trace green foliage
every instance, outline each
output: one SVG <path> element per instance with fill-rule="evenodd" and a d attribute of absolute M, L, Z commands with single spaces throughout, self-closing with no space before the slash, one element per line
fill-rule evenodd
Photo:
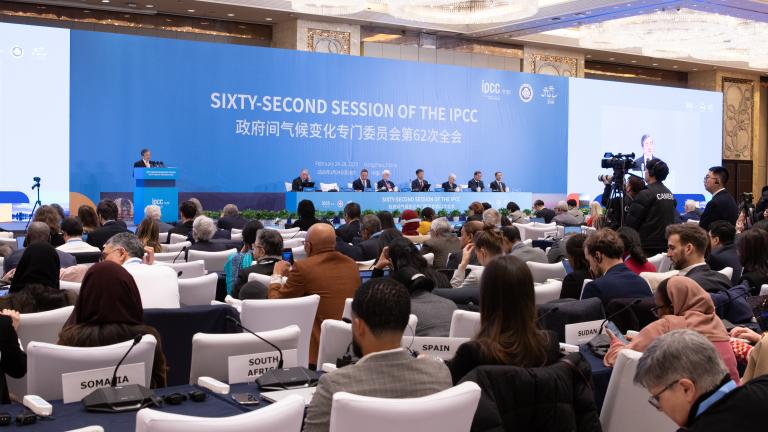
<path fill-rule="evenodd" d="M 437 211 L 437 216 L 440 217 L 447 217 L 448 215 L 448 213 L 446 209 L 441 209 Z"/>
<path fill-rule="evenodd" d="M 530 209 L 524 209 L 523 212 L 526 216 L 530 216 L 532 214 L 532 210 Z"/>
<path fill-rule="evenodd" d="M 505 216 L 505 217 L 509 216 L 509 210 L 505 207 L 499 209 L 499 212 L 501 216 Z"/>
<path fill-rule="evenodd" d="M 393 217 L 394 218 L 396 219 L 400 217 L 401 215 L 401 211 L 398 209 L 396 209 L 391 212 L 391 213 Z"/>
<path fill-rule="evenodd" d="M 362 211 L 362 216 L 368 215 L 372 215 L 376 213 L 372 210 L 370 209 L 366 209 Z"/>
<path fill-rule="evenodd" d="M 461 212 L 457 209 L 455 209 L 451 211 L 450 214 L 451 217 L 459 217 L 461 216 Z"/>
<path fill-rule="evenodd" d="M 204 211 L 203 214 L 208 217 L 214 219 L 219 219 L 221 215 L 221 212 L 219 211 Z"/>

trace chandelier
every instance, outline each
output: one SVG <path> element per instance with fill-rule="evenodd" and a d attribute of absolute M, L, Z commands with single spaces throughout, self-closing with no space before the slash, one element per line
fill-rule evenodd
<path fill-rule="evenodd" d="M 292 8 L 298 12 L 327 15 L 341 15 L 352 14 L 365 10 L 367 3 L 385 5 L 389 14 L 397 18 L 406 20 L 439 24 L 448 24 L 459 25 L 510 22 L 526 18 L 535 15 L 538 11 L 538 0 L 386 0 L 310 0 L 291 0 Z"/>

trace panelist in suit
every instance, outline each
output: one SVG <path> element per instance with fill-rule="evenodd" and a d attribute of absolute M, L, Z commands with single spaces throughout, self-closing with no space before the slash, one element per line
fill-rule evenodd
<path fill-rule="evenodd" d="M 424 178 L 424 173 L 423 169 L 416 169 L 416 179 L 411 182 L 411 188 L 413 192 L 428 192 L 431 185 Z"/>
<path fill-rule="evenodd" d="M 499 171 L 495 172 L 495 180 L 489 184 L 492 192 L 506 192 L 507 190 L 507 186 L 502 180 L 503 173 Z"/>
<path fill-rule="evenodd" d="M 299 192 L 303 191 L 307 187 L 312 187 L 310 178 L 309 173 L 307 169 L 303 169 L 298 177 L 292 181 L 292 186 L 291 191 L 295 192 Z"/>
<path fill-rule="evenodd" d="M 151 153 L 149 149 L 145 148 L 141 150 L 141 159 L 134 163 L 134 168 L 143 168 L 156 167 L 160 166 L 163 162 L 155 161 L 151 161 Z"/>
<path fill-rule="evenodd" d="M 456 192 L 460 191 L 460 186 L 456 183 L 455 182 L 456 178 L 456 174 L 450 173 L 449 177 L 447 182 L 442 183 L 441 188 L 442 186 L 443 191 L 448 192 Z"/>
<path fill-rule="evenodd" d="M 118 208 L 114 201 L 108 199 L 104 199 L 99 202 L 97 206 L 97 213 L 101 226 L 90 233 L 87 238 L 87 243 L 102 250 L 106 242 L 113 236 L 120 233 L 128 232 L 128 230 L 123 222 L 118 220 Z"/>
<path fill-rule="evenodd" d="M 646 134 L 641 137 L 641 143 L 642 153 L 639 157 L 634 160 L 633 166 L 632 170 L 644 172 L 647 162 L 654 159 L 658 159 L 654 155 L 654 144 L 653 139 L 650 135 Z"/>
<path fill-rule="evenodd" d="M 484 184 L 481 179 L 482 179 L 482 175 L 481 171 L 475 171 L 473 178 L 468 181 L 468 187 L 471 191 L 476 192 L 482 192 L 484 188 Z"/>
<path fill-rule="evenodd" d="M 383 170 L 382 173 L 382 179 L 377 182 L 376 188 L 377 192 L 392 192 L 396 191 L 396 187 L 394 183 L 390 180 L 391 174 L 389 170 Z"/>
<path fill-rule="evenodd" d="M 366 190 L 372 188 L 371 183 L 368 178 L 368 174 L 369 174 L 367 169 L 361 169 L 359 178 L 354 181 L 352 185 L 353 185 L 353 190 L 357 192 L 363 192 Z"/>
<path fill-rule="evenodd" d="M 723 220 L 735 225 L 738 215 L 738 207 L 735 200 L 725 188 L 729 178 L 729 174 L 727 169 L 721 166 L 715 166 L 710 168 L 704 179 L 704 183 L 705 189 L 713 195 L 711 200 L 707 204 L 700 218 L 699 226 L 705 230 L 708 230 L 711 223 L 718 220 Z"/>

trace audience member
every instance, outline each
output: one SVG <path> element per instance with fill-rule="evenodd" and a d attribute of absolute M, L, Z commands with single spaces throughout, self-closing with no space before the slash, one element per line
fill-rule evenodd
<path fill-rule="evenodd" d="M 256 281 L 248 282 L 249 275 L 253 273 L 265 275 L 272 275 L 274 270 L 275 263 L 281 260 L 281 253 L 283 249 L 283 241 L 282 237 L 278 231 L 269 229 L 258 229 L 252 249 L 252 260 L 250 266 L 241 270 L 237 273 L 237 280 L 234 285 L 232 292 L 232 296 L 239 299 L 266 299 L 268 296 L 267 288 Z"/>
<path fill-rule="evenodd" d="M 731 288 L 731 283 L 728 277 L 710 268 L 705 261 L 705 255 L 709 245 L 709 239 L 707 233 L 697 225 L 689 224 L 667 226 L 668 250 L 667 255 L 671 261 L 675 270 L 679 270 L 679 275 L 689 277 L 698 283 L 706 292 L 714 293 Z"/>
<path fill-rule="evenodd" d="M 458 253 L 453 253 L 449 255 L 446 267 L 448 269 L 457 269 L 463 257 L 463 249 L 472 242 L 476 233 L 482 230 L 484 225 L 479 221 L 466 221 L 463 225 L 460 231 L 460 246 L 462 250 Z M 475 251 L 473 251 L 470 256 L 469 265 L 479 265 Z"/>
<path fill-rule="evenodd" d="M 420 220 L 417 213 L 413 210 L 407 209 L 402 212 L 401 221 L 401 228 L 403 236 L 419 236 L 418 229 L 420 225 Z"/>
<path fill-rule="evenodd" d="M 482 215 L 485 209 L 482 203 L 475 201 L 470 204 L 468 210 L 466 222 L 474 221 L 482 222 Z"/>
<path fill-rule="evenodd" d="M 434 269 L 439 269 L 446 268 L 449 255 L 461 253 L 461 240 L 452 233 L 452 227 L 445 218 L 438 218 L 431 223 L 430 230 L 430 237 L 422 244 L 421 253 L 426 254 L 430 253 L 434 254 L 433 265 Z"/>
<path fill-rule="evenodd" d="M 768 283 L 768 232 L 759 228 L 752 228 L 742 233 L 737 242 L 739 255 L 742 266 L 742 271 L 741 282 L 745 282 L 749 285 L 751 295 L 758 295 L 762 285 Z"/>
<path fill-rule="evenodd" d="M 435 219 L 436 215 L 435 211 L 430 207 L 426 207 L 422 209 L 420 214 L 421 220 L 418 230 L 418 234 L 425 236 L 429 234 L 431 222 Z"/>
<path fill-rule="evenodd" d="M 634 273 L 638 275 L 643 272 L 657 272 L 656 268 L 652 263 L 648 262 L 647 258 L 641 247 L 641 241 L 638 232 L 632 228 L 626 226 L 618 228 L 617 232 L 623 243 L 623 253 L 622 257 L 626 266 Z"/>
<path fill-rule="evenodd" d="M 336 229 L 336 236 L 340 238 L 347 243 L 352 243 L 355 237 L 360 237 L 360 227 L 361 223 L 360 219 L 361 213 L 360 204 L 353 202 L 348 202 L 344 208 L 344 217 L 345 223 Z"/>
<path fill-rule="evenodd" d="M 582 291 L 584 284 L 584 280 L 592 277 L 589 269 L 589 265 L 584 253 L 584 243 L 587 237 L 586 235 L 580 233 L 569 236 L 565 240 L 565 249 L 567 258 L 572 271 L 565 276 L 563 280 L 560 296 L 561 299 L 570 298 L 578 300 L 581 296 Z"/>
<path fill-rule="evenodd" d="M 97 229 L 99 225 L 98 217 L 94 208 L 88 205 L 81 205 L 78 209 L 78 213 L 77 218 L 79 219 L 83 226 L 84 233 L 89 234 L 93 231 Z"/>
<path fill-rule="evenodd" d="M 96 210 L 99 220 L 100 227 L 90 232 L 87 238 L 87 242 L 91 245 L 103 250 L 106 242 L 113 236 L 120 233 L 126 233 L 128 231 L 124 224 L 118 221 L 118 208 L 114 201 L 106 199 L 99 202 Z"/>
<path fill-rule="evenodd" d="M 542 200 L 538 199 L 533 203 L 534 216 L 537 218 L 543 218 L 545 223 L 549 224 L 556 215 L 555 211 L 551 209 L 545 207 L 545 203 Z"/>
<path fill-rule="evenodd" d="M 539 330 L 537 320 L 533 279 L 525 262 L 513 256 L 499 256 L 489 261 L 482 277 L 480 295 L 480 328 L 477 335 L 472 340 L 461 345 L 452 360 L 447 363 L 455 385 L 469 372 L 480 365 L 505 365 L 523 367 L 539 367 L 554 363 L 560 358 L 558 336 L 552 332 Z"/>
<path fill-rule="evenodd" d="M 142 300 L 133 277 L 120 265 L 108 261 L 96 264 L 89 269 L 84 279 L 72 314 L 59 335 L 58 345 L 81 347 L 99 347 L 129 341 L 139 335 L 151 334 L 157 340 L 151 378 L 151 388 L 166 387 L 166 365 L 159 333 L 153 327 L 144 325 Z"/>
<path fill-rule="evenodd" d="M 690 199 L 685 201 L 684 207 L 685 213 L 681 215 L 681 219 L 683 222 L 692 221 L 699 221 L 701 218 L 701 214 L 698 208 L 698 203 L 694 200 Z"/>
<path fill-rule="evenodd" d="M 13 378 L 19 379 L 25 376 L 27 371 L 27 357 L 21 346 L 17 331 L 20 321 L 20 315 L 17 311 L 6 309 L 0 314 L 0 360 L 0 389 L 0 403 L 5 404 L 11 404 L 5 376 L 7 375 Z"/>
<path fill-rule="evenodd" d="M 624 251 L 623 242 L 616 232 L 608 228 L 604 228 L 587 237 L 584 243 L 584 253 L 595 279 L 585 286 L 581 298 L 586 299 L 595 297 L 600 298 L 605 306 L 613 299 L 626 298 L 637 298 L 648 297 L 652 294 L 648 285 L 644 280 L 634 273 L 623 263 L 622 258 Z"/>
<path fill-rule="evenodd" d="M 285 261 L 276 262 L 269 288 L 269 299 L 293 298 L 316 294 L 320 295 L 320 301 L 315 318 L 310 345 L 309 360 L 310 364 L 316 364 L 321 322 L 326 319 L 341 320 L 346 298 L 351 298 L 361 282 L 356 262 L 335 250 L 336 238 L 333 227 L 327 224 L 315 224 L 308 231 L 304 246 L 307 255 L 306 259 L 297 261 L 292 265 Z M 283 276 L 287 276 L 287 282 L 283 283 Z"/>
<path fill-rule="evenodd" d="M 604 363 L 608 366 L 613 366 L 620 351 L 625 348 L 643 352 L 653 340 L 662 335 L 678 329 L 688 329 L 696 331 L 706 337 L 716 348 L 732 379 L 739 383 L 739 376 L 736 366 L 736 360 L 729 341 L 729 336 L 720 318 L 716 315 L 714 304 L 710 296 L 692 279 L 680 276 L 675 276 L 660 283 L 654 296 L 656 306 L 654 310 L 659 319 L 646 326 L 625 346 L 615 335 L 611 335 L 611 346 L 604 359 Z"/>
<path fill-rule="evenodd" d="M 139 291 L 144 308 L 180 308 L 179 298 L 178 275 L 171 267 L 159 264 L 154 265 L 146 264 L 142 261 L 145 252 L 144 246 L 138 238 L 131 233 L 120 233 L 110 238 L 105 245 L 102 255 L 104 261 L 111 261 L 123 266 L 134 279 Z"/>
<path fill-rule="evenodd" d="M 192 235 L 194 242 L 187 250 L 194 250 L 210 252 L 218 252 L 230 249 L 227 243 L 223 241 L 218 241 L 213 239 L 217 229 L 213 220 L 206 216 L 202 215 L 196 217 L 193 223 Z"/>
<path fill-rule="evenodd" d="M 50 204 L 50 208 L 51 207 L 56 211 L 59 216 L 59 220 L 62 221 L 67 218 L 66 217 L 65 212 L 62 206 L 57 203 Z"/>
<path fill-rule="evenodd" d="M 379 253 L 379 238 L 376 234 L 381 231 L 381 223 L 378 217 L 372 214 L 369 214 L 362 217 L 361 222 L 361 238 L 357 239 L 357 243 L 353 245 L 348 244 L 337 238 L 336 245 L 336 250 L 356 261 L 367 261 L 375 259 Z"/>
<path fill-rule="evenodd" d="M 590 213 L 586 220 L 586 225 L 592 227 L 595 217 L 603 215 L 603 209 L 601 205 L 596 201 L 592 201 L 589 206 L 590 210 Z"/>
<path fill-rule="evenodd" d="M 239 252 L 232 255 L 228 258 L 224 266 L 224 271 L 226 279 L 227 290 L 227 294 L 232 295 L 240 271 L 249 267 L 253 264 L 253 246 L 256 240 L 257 234 L 259 230 L 263 229 L 262 223 L 257 220 L 251 220 L 246 223 L 242 229 L 243 246 Z"/>
<path fill-rule="evenodd" d="M 248 221 L 248 220 L 241 216 L 238 207 L 234 204 L 228 204 L 223 208 L 221 217 L 217 220 L 217 228 L 227 230 L 238 229 L 242 230 Z"/>
<path fill-rule="evenodd" d="M 509 214 L 502 219 L 502 225 L 505 226 L 510 225 L 514 223 L 523 223 L 521 224 L 529 223 L 529 221 L 521 210 L 518 204 L 511 201 L 507 203 L 506 208 Z"/>
<path fill-rule="evenodd" d="M 26 240 L 28 244 L 28 247 L 34 244 L 46 244 L 50 245 L 49 241 L 50 237 L 50 228 L 43 222 L 31 222 L 27 230 Z M 6 274 L 17 267 L 26 249 L 17 249 L 4 259 L 3 272 Z M 66 268 L 76 265 L 76 261 L 75 257 L 68 253 L 56 249 L 59 260 L 60 268 Z"/>
<path fill-rule="evenodd" d="M 733 270 L 733 275 L 731 279 L 731 284 L 735 286 L 740 281 L 742 272 L 742 266 L 734 240 L 736 235 L 735 226 L 727 221 L 715 221 L 710 224 L 709 231 L 709 236 L 711 248 L 711 252 L 706 259 L 707 263 L 713 270 L 718 271 L 730 266 Z"/>
<path fill-rule="evenodd" d="M 167 233 L 172 230 L 174 226 L 170 224 L 164 223 L 162 220 L 162 212 L 161 208 L 157 205 L 152 204 L 145 207 L 144 212 L 144 218 L 150 218 L 154 220 L 158 227 L 160 233 Z"/>
<path fill-rule="evenodd" d="M 166 242 L 170 243 L 170 234 L 177 234 L 186 236 L 188 241 L 193 241 L 192 234 L 193 224 L 197 214 L 197 208 L 193 202 L 189 201 L 185 201 L 180 206 L 181 223 L 177 224 L 173 229 L 169 230 L 169 235 Z"/>
<path fill-rule="evenodd" d="M 32 221 L 43 222 L 49 227 L 50 233 L 49 242 L 54 248 L 64 244 L 65 240 L 61 231 L 61 224 L 62 220 L 58 211 L 54 207 L 47 205 L 43 205 L 37 209 L 32 220 Z M 25 238 L 24 246 L 28 245 L 28 240 Z"/>
<path fill-rule="evenodd" d="M 46 242 L 32 242 L 29 247 L 25 248 L 16 268 L 4 276 L 3 280 L 10 283 L 9 293 L 6 297 L 0 298 L 0 309 L 10 309 L 25 313 L 35 313 L 55 309 L 73 304 L 76 294 L 72 291 L 64 291 L 59 289 L 59 275 L 60 267 L 58 254 L 54 248 Z"/>
<path fill-rule="evenodd" d="M 453 288 L 468 288 L 479 289 L 483 268 L 494 257 L 503 254 L 503 246 L 504 242 L 502 232 L 494 227 L 487 226 L 477 233 L 476 233 L 472 242 L 463 248 L 462 260 L 457 270 L 455 270 L 450 282 Z M 473 251 L 475 252 L 480 266 L 472 268 L 467 276 L 466 271 Z"/>
<path fill-rule="evenodd" d="M 514 225 L 501 228 L 501 231 L 503 235 L 504 249 L 504 253 L 510 255 L 514 256 L 520 259 L 524 262 L 548 263 L 546 253 L 540 248 L 530 246 L 523 242 L 518 228 Z"/>
<path fill-rule="evenodd" d="M 189 201 L 195 205 L 196 211 L 195 217 L 202 215 L 203 215 L 204 209 L 200 200 L 194 197 L 190 198 L 189 197 Z"/>
<path fill-rule="evenodd" d="M 645 179 L 648 185 L 646 189 L 642 190 L 633 200 L 625 219 L 625 225 L 637 230 L 641 237 L 643 249 L 649 257 L 666 251 L 665 228 L 674 223 L 677 212 L 676 207 L 676 201 L 672 193 L 663 183 L 669 173 L 669 169 L 666 163 L 657 159 L 652 159 L 645 165 Z"/>
<path fill-rule="evenodd" d="M 396 229 L 395 219 L 389 211 L 381 211 L 376 214 L 379 219 L 381 223 L 381 229 L 383 230 L 392 229 Z"/>
<path fill-rule="evenodd" d="M 136 229 L 136 236 L 145 246 L 151 249 L 156 253 L 162 252 L 162 248 L 160 244 L 159 233 L 160 233 L 158 223 L 152 218 L 145 217 Z"/>
<path fill-rule="evenodd" d="M 307 231 L 313 224 L 320 222 L 316 217 L 316 212 L 313 201 L 304 199 L 299 202 L 297 208 L 298 219 L 295 220 L 291 226 L 293 228 L 299 227 L 301 231 Z"/>
<path fill-rule="evenodd" d="M 710 168 L 704 179 L 704 184 L 706 191 L 712 194 L 712 198 L 706 205 L 699 222 L 699 226 L 705 230 L 709 230 L 710 224 L 715 221 L 722 220 L 735 224 L 738 213 L 738 208 L 734 198 L 725 188 L 729 178 L 729 174 L 727 169 L 721 166 L 715 166 Z"/>
<path fill-rule="evenodd" d="M 77 218 L 69 217 L 62 222 L 61 227 L 65 242 L 64 244 L 57 247 L 56 249 L 62 252 L 71 253 L 101 252 L 98 248 L 90 245 L 83 241 L 82 238 L 84 231 L 83 226 Z"/>
<path fill-rule="evenodd" d="M 584 220 L 583 215 L 577 208 L 576 210 L 581 217 L 580 217 L 573 212 L 569 210 L 569 204 L 565 201 L 560 201 L 555 208 L 556 216 L 551 220 L 559 225 L 568 226 L 577 226 L 581 225 Z"/>
<path fill-rule="evenodd" d="M 702 334 L 689 330 L 676 330 L 655 339 L 647 348 L 638 363 L 634 378 L 635 383 L 646 388 L 651 395 L 649 403 L 664 413 L 686 432 L 717 432 L 729 430 L 744 432 L 755 432 L 764 430 L 764 409 L 768 400 L 768 376 L 763 376 L 741 386 L 732 380 L 716 349 Z"/>
<path fill-rule="evenodd" d="M 376 278 L 364 283 L 356 292 L 352 304 L 352 344 L 354 352 L 361 359 L 355 364 L 321 376 L 317 389 L 307 409 L 303 432 L 320 432 L 329 430 L 333 394 L 343 391 L 363 396 L 394 398 L 416 398 L 436 393 L 451 387 L 451 380 L 449 372 L 443 363 L 430 357 L 415 358 L 400 345 L 409 318 L 411 301 L 405 287 L 391 279 Z"/>
<path fill-rule="evenodd" d="M 482 220 L 485 225 L 497 228 L 501 227 L 501 217 L 500 213 L 495 209 L 491 208 L 484 211 Z"/>

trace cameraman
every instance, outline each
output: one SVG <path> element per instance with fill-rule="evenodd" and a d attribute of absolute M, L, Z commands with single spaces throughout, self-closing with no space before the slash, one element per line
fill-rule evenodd
<path fill-rule="evenodd" d="M 672 193 L 663 183 L 669 173 L 669 169 L 666 163 L 657 159 L 652 159 L 646 164 L 645 171 L 646 189 L 639 192 L 630 206 L 625 219 L 625 225 L 635 229 L 639 232 L 642 242 L 643 249 L 649 257 L 667 251 L 667 241 L 665 235 L 666 226 L 675 223 L 676 201 Z"/>
<path fill-rule="evenodd" d="M 601 179 L 605 186 L 601 201 L 601 205 L 606 208 L 606 215 L 608 215 L 608 227 L 615 230 L 621 226 L 621 217 L 623 212 L 625 218 L 628 210 L 635 197 L 645 188 L 645 184 L 642 178 L 633 174 L 629 174 L 624 184 L 624 204 L 622 208 L 621 197 L 615 197 L 611 200 L 612 184 L 613 177 L 604 175 Z"/>
<path fill-rule="evenodd" d="M 755 207 L 755 217 L 756 221 L 766 218 L 766 210 L 768 210 L 768 186 L 764 186 L 761 191 L 761 195 Z"/>

